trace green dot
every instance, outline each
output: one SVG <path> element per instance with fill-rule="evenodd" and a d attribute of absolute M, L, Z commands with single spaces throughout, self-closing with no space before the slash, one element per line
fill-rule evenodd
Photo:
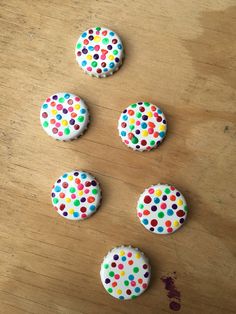
<path fill-rule="evenodd" d="M 134 136 L 133 137 L 131 140 L 131 141 L 133 144 L 137 144 L 138 142 L 138 138 Z"/>
<path fill-rule="evenodd" d="M 159 218 L 163 218 L 164 217 L 164 213 L 163 212 L 159 212 L 158 215 Z"/>
<path fill-rule="evenodd" d="M 71 187 L 70 190 L 71 193 L 73 193 L 77 190 L 73 187 Z"/>
<path fill-rule="evenodd" d="M 136 297 L 136 295 L 132 295 L 131 298 L 131 299 L 135 299 Z"/>
<path fill-rule="evenodd" d="M 143 115 L 139 112 L 137 112 L 136 115 L 137 118 L 139 118 Z"/>
<path fill-rule="evenodd" d="M 143 204 L 139 204 L 139 208 L 142 209 L 144 208 L 144 205 Z"/>
<path fill-rule="evenodd" d="M 96 195 L 98 192 L 98 190 L 97 189 L 93 189 L 92 192 L 92 194 Z"/>
<path fill-rule="evenodd" d="M 47 121 L 46 121 L 43 123 L 43 127 L 48 127 L 48 125 L 49 125 Z"/>
<path fill-rule="evenodd" d="M 137 104 L 131 104 L 131 108 L 136 108 L 137 106 Z"/>
<path fill-rule="evenodd" d="M 114 292 L 113 291 L 113 289 L 112 288 L 108 288 L 107 292 L 108 291 L 110 293 Z"/>
<path fill-rule="evenodd" d="M 119 54 L 118 53 L 118 50 L 114 50 L 113 53 L 115 55 Z"/>
<path fill-rule="evenodd" d="M 108 264 L 104 264 L 104 268 L 107 269 L 109 268 L 109 265 Z"/>
<path fill-rule="evenodd" d="M 62 103 L 65 101 L 64 97 L 60 97 L 62 98 L 59 98 L 59 102 Z"/>
<path fill-rule="evenodd" d="M 110 277 L 114 277 L 114 272 L 112 271 L 110 271 L 109 274 Z"/>
<path fill-rule="evenodd" d="M 188 208 L 186 204 L 184 207 L 184 209 L 187 213 L 188 212 Z"/>
<path fill-rule="evenodd" d="M 59 198 L 54 198 L 53 201 L 54 204 L 57 204 L 59 200 L 57 199 Z"/>
<path fill-rule="evenodd" d="M 64 132 L 66 135 L 70 134 L 70 129 L 68 128 L 67 127 L 64 131 Z"/>
<path fill-rule="evenodd" d="M 166 188 L 165 191 L 166 194 L 169 194 L 171 192 L 169 188 Z"/>
<path fill-rule="evenodd" d="M 144 102 L 144 105 L 147 107 L 151 106 L 150 105 L 150 103 L 146 102 Z"/>
<path fill-rule="evenodd" d="M 134 125 L 130 125 L 129 127 L 131 131 L 136 127 Z"/>
<path fill-rule="evenodd" d="M 155 141 L 153 140 L 151 140 L 150 143 L 151 146 L 155 145 Z"/>
<path fill-rule="evenodd" d="M 73 204 L 75 205 L 73 206 L 79 206 L 80 205 L 80 201 L 77 199 L 76 199 Z"/>
<path fill-rule="evenodd" d="M 104 38 L 102 41 L 103 44 L 108 44 L 109 43 L 109 39 L 108 38 Z"/>
<path fill-rule="evenodd" d="M 78 119 L 79 122 L 83 122 L 84 121 L 84 117 L 83 116 L 79 116 Z"/>
<path fill-rule="evenodd" d="M 96 30 L 99 31 L 101 30 L 101 27 L 96 27 Z"/>
<path fill-rule="evenodd" d="M 80 49 L 82 46 L 82 44 L 80 43 L 77 44 L 77 49 Z"/>
<path fill-rule="evenodd" d="M 96 67 L 97 66 L 97 62 L 95 61 L 94 61 L 91 63 L 92 67 Z"/>
<path fill-rule="evenodd" d="M 127 280 L 125 280 L 124 283 L 125 286 L 128 286 L 129 285 L 129 281 Z"/>
<path fill-rule="evenodd" d="M 139 268 L 138 267 L 134 267 L 133 270 L 134 273 L 138 273 L 139 272 Z"/>

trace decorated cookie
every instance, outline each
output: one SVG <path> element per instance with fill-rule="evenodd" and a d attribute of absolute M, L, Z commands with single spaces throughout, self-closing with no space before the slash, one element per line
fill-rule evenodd
<path fill-rule="evenodd" d="M 123 111 L 119 119 L 118 126 L 119 135 L 124 143 L 129 147 L 135 150 L 142 151 L 148 151 L 158 146 L 163 140 L 166 134 L 167 128 L 167 123 L 164 115 L 162 111 L 156 106 L 147 102 L 139 102 L 132 104 Z"/>
<path fill-rule="evenodd" d="M 186 202 L 184 197 L 175 187 L 165 184 L 157 184 L 159 185 L 154 185 L 145 190 L 141 195 L 138 201 L 137 208 L 137 214 L 141 222 L 145 228 L 154 233 L 163 234 L 173 233 L 182 226 L 186 218 L 188 210 Z"/>
<path fill-rule="evenodd" d="M 58 93 L 53 95 L 46 99 L 41 108 L 40 117 L 41 124 L 46 133 L 52 137 L 57 140 L 65 141 L 72 140 L 78 137 L 83 134 L 87 127 L 89 120 L 89 115 L 87 107 L 84 102 L 81 98 L 73 94 L 69 93 Z"/>
<path fill-rule="evenodd" d="M 99 78 L 109 76 L 119 69 L 120 65 L 122 64 L 122 60 L 124 56 L 123 46 L 121 41 L 118 35 L 114 32 L 106 28 L 102 27 L 94 27 L 96 28 L 91 28 L 82 33 L 77 42 L 75 51 L 76 55 L 76 59 L 81 68 L 88 74 Z"/>
<path fill-rule="evenodd" d="M 59 214 L 65 218 L 72 220 L 81 220 L 85 219 L 89 217 L 96 212 L 100 204 L 101 198 L 101 190 L 98 182 L 91 174 L 81 171 L 72 171 L 64 174 L 57 180 L 53 186 L 51 195 L 52 199 L 52 203 L 55 209 Z"/>
<path fill-rule="evenodd" d="M 102 263 L 101 268 L 100 274 L 102 283 L 107 292 L 114 297 L 122 300 L 133 299 L 143 293 L 147 288 L 149 284 L 151 273 L 151 268 L 148 261 L 146 257 L 139 249 L 128 246 L 123 246 L 112 249 L 104 259 Z"/>

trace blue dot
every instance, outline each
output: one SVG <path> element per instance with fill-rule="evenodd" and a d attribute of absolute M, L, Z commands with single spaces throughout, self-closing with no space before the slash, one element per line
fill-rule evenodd
<path fill-rule="evenodd" d="M 114 61 L 113 63 L 112 61 L 109 65 L 110 68 L 113 68 L 115 65 Z"/>
<path fill-rule="evenodd" d="M 161 231 L 162 233 L 164 229 L 163 228 L 163 227 L 159 227 L 158 226 L 157 231 L 161 233 Z"/>
<path fill-rule="evenodd" d="M 124 300 L 124 296 L 119 296 L 120 301 L 121 300 Z"/>
<path fill-rule="evenodd" d="M 146 225 L 148 224 L 148 219 L 143 219 L 142 222 L 145 226 Z"/>
<path fill-rule="evenodd" d="M 69 95 L 68 93 L 63 96 L 67 99 L 70 97 L 70 93 Z"/>
<path fill-rule="evenodd" d="M 163 138 L 165 136 L 165 132 L 160 132 L 159 135 Z"/>
<path fill-rule="evenodd" d="M 136 287 L 135 290 L 136 293 L 139 293 L 140 292 L 140 288 L 138 287 Z"/>
<path fill-rule="evenodd" d="M 61 120 L 62 118 L 63 117 L 59 114 L 56 115 L 57 120 Z"/>
<path fill-rule="evenodd" d="M 158 110 L 158 114 L 162 114 L 162 112 L 159 108 Z"/>
<path fill-rule="evenodd" d="M 147 127 L 147 125 L 144 121 L 142 124 L 141 122 L 141 127 L 144 129 L 148 128 Z"/>
<path fill-rule="evenodd" d="M 57 186 L 53 189 L 57 192 L 60 192 L 61 191 L 61 187 L 60 186 Z"/>
<path fill-rule="evenodd" d="M 81 114 L 85 114 L 86 113 L 86 109 L 83 108 L 80 110 Z"/>
<path fill-rule="evenodd" d="M 66 173 L 61 177 L 65 178 L 69 175 Z"/>
<path fill-rule="evenodd" d="M 106 72 L 108 71 L 108 68 L 104 68 L 103 71 Z"/>
<path fill-rule="evenodd" d="M 86 66 L 87 62 L 85 59 L 83 62 L 82 60 L 82 66 Z"/>
<path fill-rule="evenodd" d="M 132 274 L 128 276 L 128 279 L 132 281 L 133 279 L 134 281 L 134 276 Z"/>
<path fill-rule="evenodd" d="M 172 216 L 174 212 L 173 211 L 172 209 L 168 209 L 167 211 L 167 215 L 170 216 Z"/>
<path fill-rule="evenodd" d="M 120 49 L 122 49 L 122 45 L 120 44 L 118 44 L 118 49 L 122 50 Z"/>
<path fill-rule="evenodd" d="M 126 257 L 124 256 L 123 255 L 121 259 L 123 260 L 121 261 L 126 261 Z"/>
<path fill-rule="evenodd" d="M 121 136 L 126 136 L 126 132 L 125 131 L 121 131 Z"/>
<path fill-rule="evenodd" d="M 154 198 L 154 203 L 157 204 L 160 202 L 160 199 L 157 197 Z"/>
<path fill-rule="evenodd" d="M 84 173 L 82 173 L 81 176 L 82 179 L 84 179 L 88 176 Z"/>
<path fill-rule="evenodd" d="M 82 35 L 83 39 L 84 38 L 88 35 L 87 34 L 85 31 Z"/>
<path fill-rule="evenodd" d="M 79 217 L 79 213 L 78 212 L 74 212 L 73 215 L 75 217 Z"/>
<path fill-rule="evenodd" d="M 122 117 L 124 121 L 127 121 L 128 120 L 128 116 L 127 115 L 123 115 L 123 117 Z"/>
<path fill-rule="evenodd" d="M 91 211 L 94 211 L 96 209 L 95 205 L 91 205 L 90 208 Z"/>
<path fill-rule="evenodd" d="M 112 36 L 116 35 L 115 34 L 115 33 L 111 31 L 110 34 Z"/>
<path fill-rule="evenodd" d="M 43 109 L 47 109 L 48 107 L 47 103 L 46 105 L 45 103 L 43 106 Z"/>
<path fill-rule="evenodd" d="M 88 49 L 91 51 L 95 50 L 94 49 L 94 47 L 92 46 L 88 46 Z"/>

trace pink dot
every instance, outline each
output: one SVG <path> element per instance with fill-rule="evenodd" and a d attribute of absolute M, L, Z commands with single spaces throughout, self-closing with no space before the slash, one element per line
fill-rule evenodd
<path fill-rule="evenodd" d="M 67 101 L 69 105 L 72 105 L 73 103 L 73 101 L 74 100 L 70 99 Z"/>
<path fill-rule="evenodd" d="M 87 215 L 83 213 L 81 216 L 82 218 L 86 218 L 87 216 Z"/>
<path fill-rule="evenodd" d="M 58 135 L 61 136 L 63 135 L 63 132 L 59 131 L 61 132 L 58 132 Z"/>
<path fill-rule="evenodd" d="M 75 99 L 76 101 L 80 101 L 80 98 L 76 96 Z"/>
<path fill-rule="evenodd" d="M 99 45 L 95 45 L 94 49 L 96 50 L 94 51 L 99 51 L 100 47 Z"/>
<path fill-rule="evenodd" d="M 59 104 L 56 106 L 57 110 L 62 110 L 63 108 L 64 107 L 60 104 Z"/>
<path fill-rule="evenodd" d="M 167 206 L 166 203 L 161 203 L 161 209 L 166 209 Z"/>
<path fill-rule="evenodd" d="M 50 98 L 47 98 L 46 102 L 50 102 Z"/>
<path fill-rule="evenodd" d="M 138 217 L 142 217 L 142 213 L 140 211 L 138 214 Z"/>
<path fill-rule="evenodd" d="M 71 112 L 75 109 L 74 108 L 70 106 L 68 109 L 69 112 Z"/>
<path fill-rule="evenodd" d="M 79 184 L 77 188 L 80 190 L 83 190 L 84 186 L 83 184 Z"/>
<path fill-rule="evenodd" d="M 84 192 L 86 194 L 90 193 L 89 192 L 89 189 L 85 189 Z"/>
<path fill-rule="evenodd" d="M 127 255 L 129 258 L 132 257 L 132 253 L 130 252 L 129 251 Z"/>
<path fill-rule="evenodd" d="M 117 280 L 120 278 L 119 274 L 115 274 L 114 278 Z"/>
<path fill-rule="evenodd" d="M 61 126 L 61 125 L 58 121 L 55 125 L 57 128 Z"/>
<path fill-rule="evenodd" d="M 129 141 L 127 140 L 123 141 L 127 144 L 129 144 Z"/>
<path fill-rule="evenodd" d="M 131 281 L 131 286 L 134 286 L 132 287 L 136 286 L 136 282 L 135 281 Z"/>
<path fill-rule="evenodd" d="M 156 111 L 154 114 L 154 117 L 158 117 L 158 115 Z"/>
<path fill-rule="evenodd" d="M 101 57 L 102 60 L 105 60 L 106 59 L 106 55 L 104 54 L 102 54 Z"/>
<path fill-rule="evenodd" d="M 75 193 L 74 195 L 73 193 L 71 196 L 72 199 L 75 199 L 76 197 Z"/>
<path fill-rule="evenodd" d="M 100 33 L 97 29 L 96 34 L 96 35 L 100 35 L 98 34 Z"/>
<path fill-rule="evenodd" d="M 124 268 L 123 264 L 119 264 L 118 267 L 119 269 L 123 269 Z"/>
<path fill-rule="evenodd" d="M 152 188 L 151 188 L 147 191 L 151 194 L 155 193 L 154 192 L 154 189 Z"/>
<path fill-rule="evenodd" d="M 87 67 L 87 71 L 91 72 L 92 71 L 92 67 Z"/>
<path fill-rule="evenodd" d="M 147 284 L 145 283 L 142 285 L 143 289 L 146 289 L 147 288 Z"/>
<path fill-rule="evenodd" d="M 136 121 L 136 125 L 139 126 L 140 125 L 140 121 L 138 121 L 140 120 Z"/>
<path fill-rule="evenodd" d="M 149 134 L 153 134 L 154 130 L 153 128 L 149 128 L 148 131 Z"/>

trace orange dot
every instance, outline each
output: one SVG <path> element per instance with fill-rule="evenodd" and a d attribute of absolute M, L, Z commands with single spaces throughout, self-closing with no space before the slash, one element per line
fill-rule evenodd
<path fill-rule="evenodd" d="M 169 227 L 171 226 L 171 220 L 170 222 L 169 220 L 165 222 L 165 224 L 168 228 Z"/>
<path fill-rule="evenodd" d="M 80 184 L 81 180 L 78 178 L 75 179 L 76 184 Z"/>
<path fill-rule="evenodd" d="M 55 119 L 51 119 L 50 122 L 51 124 L 55 124 L 56 120 Z"/>
<path fill-rule="evenodd" d="M 65 196 L 66 195 L 62 192 L 59 194 L 60 198 L 64 198 Z"/>
<path fill-rule="evenodd" d="M 175 201 L 176 199 L 175 195 L 171 195 L 170 198 L 171 201 Z"/>
<path fill-rule="evenodd" d="M 130 265 L 134 264 L 133 263 L 133 260 L 129 260 L 128 263 Z"/>
<path fill-rule="evenodd" d="M 88 197 L 87 201 L 89 202 L 87 203 L 92 203 L 96 200 L 95 199 L 93 196 L 89 196 L 91 197 Z"/>
<path fill-rule="evenodd" d="M 151 122 L 148 122 L 148 125 L 150 128 L 154 128 L 155 126 L 155 124 Z"/>
<path fill-rule="evenodd" d="M 71 117 L 74 118 L 78 115 L 74 112 L 72 114 L 71 112 Z"/>
<path fill-rule="evenodd" d="M 154 135 L 153 133 L 154 138 L 157 138 L 159 134 L 158 132 L 154 132 Z"/>
<path fill-rule="evenodd" d="M 146 210 L 144 210 L 143 214 L 145 215 L 149 215 L 150 213 L 150 211 Z"/>
<path fill-rule="evenodd" d="M 53 101 L 52 103 L 51 101 L 51 105 L 53 108 L 56 104 L 57 103 Z"/>
<path fill-rule="evenodd" d="M 143 281 L 142 278 L 139 278 L 138 281 L 139 284 L 142 284 Z"/>
<path fill-rule="evenodd" d="M 134 111 L 132 110 L 128 110 L 128 114 L 131 116 L 134 115 Z"/>
<path fill-rule="evenodd" d="M 112 285 L 112 287 L 116 287 L 117 286 L 117 282 L 113 282 Z"/>

